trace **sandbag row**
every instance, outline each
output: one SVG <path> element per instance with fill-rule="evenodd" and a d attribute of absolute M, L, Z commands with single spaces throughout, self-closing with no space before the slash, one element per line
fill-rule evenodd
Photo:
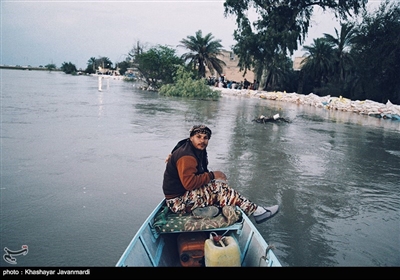
<path fill-rule="evenodd" d="M 238 96 L 259 98 L 271 100 L 276 100 L 290 102 L 298 104 L 307 105 L 324 108 L 331 110 L 338 110 L 352 112 L 371 116 L 375 117 L 400 121 L 400 106 L 393 104 L 389 101 L 385 104 L 369 100 L 360 101 L 360 100 L 353 101 L 347 98 L 340 97 L 322 96 L 322 97 L 312 93 L 307 95 L 295 93 L 286 93 L 286 91 L 282 92 L 278 91 L 270 92 L 255 90 L 247 90 L 249 89 L 242 90 L 223 88 L 217 88 L 213 87 L 214 90 L 219 90 L 222 94 Z"/>

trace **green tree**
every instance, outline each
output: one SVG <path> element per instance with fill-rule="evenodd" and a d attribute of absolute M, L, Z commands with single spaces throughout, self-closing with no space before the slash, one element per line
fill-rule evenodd
<path fill-rule="evenodd" d="M 147 84 L 151 87 L 155 89 L 159 89 L 161 85 L 166 84 L 173 83 L 173 78 L 176 72 L 179 65 L 183 65 L 183 61 L 175 54 L 176 50 L 166 46 L 158 45 L 155 47 L 151 47 L 148 51 L 136 54 L 135 57 L 135 61 L 137 64 L 137 68 L 140 73 L 144 78 Z"/>
<path fill-rule="evenodd" d="M 273 63 L 273 59 L 268 57 L 291 54 L 302 44 L 308 32 L 311 17 L 314 11 L 314 7 L 321 7 L 324 11 L 327 10 L 333 11 L 338 18 L 346 19 L 353 14 L 357 14 L 366 7 L 367 0 L 351 0 L 347 1 L 327 0 L 322 1 L 306 0 L 226 0 L 224 4 L 224 12 L 225 16 L 232 15 L 236 16 L 237 29 L 234 32 L 234 37 L 237 42 L 235 50 L 239 57 L 239 66 L 243 69 L 249 69 L 253 66 Z M 250 20 L 249 15 L 251 10 L 255 11 L 258 17 L 254 22 Z"/>
<path fill-rule="evenodd" d="M 337 77 L 339 84 L 344 83 L 346 79 L 346 72 L 350 70 L 353 67 L 354 63 L 353 57 L 350 54 L 352 44 L 355 34 L 354 24 L 350 23 L 342 23 L 340 32 L 335 28 L 336 38 L 330 34 L 324 33 L 324 37 L 326 42 L 330 43 L 334 50 L 335 61 L 334 70 L 333 68 L 334 73 Z"/>
<path fill-rule="evenodd" d="M 57 68 L 55 64 L 52 63 L 50 64 L 45 65 L 46 68 L 50 71 L 55 70 Z"/>
<path fill-rule="evenodd" d="M 333 72 L 334 62 L 334 52 L 332 46 L 327 41 L 322 38 L 315 38 L 313 43 L 309 46 L 304 46 L 302 49 L 306 51 L 305 58 L 302 62 L 302 71 L 308 76 L 312 78 L 314 82 L 314 86 L 318 88 L 322 85 L 326 85 L 329 79 Z"/>
<path fill-rule="evenodd" d="M 91 57 L 88 61 L 87 63 L 87 67 L 85 71 L 86 73 L 91 74 L 96 72 L 96 59 L 95 57 Z"/>
<path fill-rule="evenodd" d="M 283 90 L 290 91 L 295 91 L 297 84 L 297 78 L 294 72 L 293 67 L 293 61 L 289 57 L 281 55 L 281 56 L 274 57 L 270 64 L 267 64 L 266 71 L 268 73 L 270 73 L 270 78 L 269 82 L 267 81 L 266 85 L 270 85 L 269 89 L 274 90 L 285 91 Z M 265 89 L 268 90 L 268 88 Z"/>
<path fill-rule="evenodd" d="M 131 67 L 131 63 L 128 57 L 125 61 L 119 62 L 117 66 L 115 66 L 119 68 L 119 73 L 122 75 L 124 75 L 127 70 L 127 69 Z"/>
<path fill-rule="evenodd" d="M 178 47 L 183 47 L 189 50 L 189 52 L 182 55 L 181 57 L 185 62 L 189 61 L 189 65 L 194 69 L 198 69 L 198 77 L 205 77 L 207 67 L 212 74 L 216 71 L 219 75 L 222 74 L 222 67 L 227 64 L 221 60 L 217 56 L 221 54 L 222 47 L 221 40 L 215 40 L 211 33 L 209 33 L 202 38 L 202 31 L 198 30 L 195 34 L 195 36 L 187 36 L 187 38 L 180 41 L 181 45 L 178 45 Z"/>
<path fill-rule="evenodd" d="M 76 66 L 70 62 L 66 63 L 68 62 L 63 62 L 62 67 L 61 65 L 61 69 L 64 73 L 69 74 L 76 74 L 77 70 Z"/>
<path fill-rule="evenodd" d="M 363 99 L 369 99 L 378 102 L 386 103 L 389 99 L 392 103 L 400 104 L 400 81 L 399 77 L 400 69 L 400 2 L 387 0 L 381 4 L 377 10 L 363 15 L 361 23 L 356 26 L 357 34 L 353 41 L 353 47 L 351 52 L 357 62 L 354 78 L 356 85 L 353 89 L 352 94 L 352 98 Z"/>

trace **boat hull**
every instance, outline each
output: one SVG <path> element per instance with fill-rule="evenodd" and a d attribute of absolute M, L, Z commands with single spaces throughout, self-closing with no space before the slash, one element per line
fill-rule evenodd
<path fill-rule="evenodd" d="M 153 224 L 155 216 L 165 204 L 165 200 L 162 200 L 145 221 L 133 238 L 116 264 L 117 267 L 181 267 L 182 265 L 180 257 L 178 239 L 181 232 L 166 233 L 158 234 L 154 231 Z M 268 244 L 248 217 L 243 213 L 241 222 L 225 228 L 213 229 L 209 229 L 204 231 L 207 237 L 212 232 L 218 235 L 231 236 L 238 245 L 240 254 L 240 266 L 245 267 L 258 267 L 263 266 L 267 267 L 282 266 L 272 249 Z"/>

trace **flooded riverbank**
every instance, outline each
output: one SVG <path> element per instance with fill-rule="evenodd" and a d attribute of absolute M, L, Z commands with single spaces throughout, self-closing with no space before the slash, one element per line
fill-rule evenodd
<path fill-rule="evenodd" d="M 257 226 L 264 238 L 275 247 L 274 251 L 283 266 L 311 267 L 342 266 L 400 266 L 400 253 L 398 243 L 400 216 L 400 177 L 398 170 L 400 163 L 399 122 L 347 112 L 275 100 L 242 97 L 224 94 L 218 101 L 211 101 L 164 97 L 154 92 L 142 91 L 123 81 L 110 79 L 110 85 L 99 92 L 97 77 L 73 76 L 57 72 L 0 70 L 2 75 L 1 112 L 1 249 L 20 250 L 23 245 L 29 246 L 29 253 L 17 257 L 18 266 L 114 266 L 139 227 L 163 197 L 161 186 L 166 157 L 178 141 L 186 137 L 193 124 L 204 123 L 212 129 L 213 134 L 208 147 L 210 169 L 225 171 L 231 186 L 261 205 L 280 204 L 280 212 L 269 221 Z M 274 116 L 277 112 L 291 123 L 258 123 L 251 121 L 259 115 Z M 13 267 L 2 259 L 1 266 Z"/>

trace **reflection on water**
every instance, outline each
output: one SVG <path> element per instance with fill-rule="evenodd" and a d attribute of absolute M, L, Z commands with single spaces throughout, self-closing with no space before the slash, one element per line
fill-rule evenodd
<path fill-rule="evenodd" d="M 96 78 L 43 72 L 2 70 L 1 139 L 2 150 L 1 183 L 1 244 L 11 249 L 27 244 L 30 252 L 17 262 L 22 266 L 113 266 L 143 221 L 162 198 L 161 184 L 165 157 L 179 140 L 188 137 L 190 126 L 205 122 L 213 131 L 208 150 L 211 169 L 224 171 L 228 176 L 228 182 L 247 197 L 262 205 L 281 204 L 279 215 L 257 227 L 268 242 L 275 245 L 275 252 L 284 266 L 400 266 L 399 229 L 399 210 L 400 122 L 385 120 L 343 112 L 266 100 L 225 96 L 218 101 L 192 100 L 162 97 L 155 93 L 135 90 L 131 83 L 113 80 L 107 89 L 99 92 Z M 260 115 L 273 116 L 277 112 L 291 123 L 258 123 L 251 121 Z"/>

